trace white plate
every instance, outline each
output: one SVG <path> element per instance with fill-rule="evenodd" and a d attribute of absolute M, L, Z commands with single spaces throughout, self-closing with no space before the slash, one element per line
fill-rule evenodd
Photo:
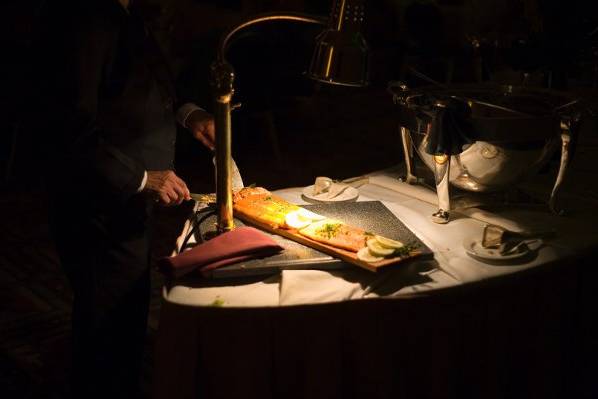
<path fill-rule="evenodd" d="M 322 203 L 343 202 L 354 201 L 358 198 L 359 194 L 359 190 L 353 187 L 349 186 L 340 194 L 338 196 L 329 199 L 325 198 L 327 193 L 317 194 L 319 195 L 314 195 L 314 185 L 311 185 L 304 188 L 302 192 L 303 196 L 305 200 L 311 202 Z"/>
<path fill-rule="evenodd" d="M 463 245 L 468 255 L 482 260 L 497 261 L 507 261 L 523 257 L 530 253 L 531 249 L 526 243 L 518 247 L 516 251 L 508 254 L 501 254 L 499 249 L 488 248 L 484 248 L 481 243 L 481 238 L 477 237 L 471 237 L 464 240 Z"/>

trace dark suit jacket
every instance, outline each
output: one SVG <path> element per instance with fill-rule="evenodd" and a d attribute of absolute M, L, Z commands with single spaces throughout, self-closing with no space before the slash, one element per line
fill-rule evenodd
<path fill-rule="evenodd" d="M 116 0 L 49 1 L 50 6 L 40 25 L 40 39 L 38 43 L 39 61 L 42 68 L 38 76 L 39 98 L 45 138 L 45 151 L 48 156 L 49 174 L 49 185 L 58 201 L 72 205 L 83 201 L 87 210 L 120 207 L 135 196 L 145 170 L 172 170 L 176 129 L 173 108 L 177 104 L 172 76 L 158 45 L 140 17 L 133 11 L 127 13 Z"/>

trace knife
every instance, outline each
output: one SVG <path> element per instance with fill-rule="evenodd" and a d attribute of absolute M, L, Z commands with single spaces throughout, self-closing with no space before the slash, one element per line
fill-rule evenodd
<path fill-rule="evenodd" d="M 217 203 L 216 202 L 216 194 L 214 193 L 203 194 L 195 193 L 190 193 L 191 198 L 201 204 L 208 205 Z"/>
<path fill-rule="evenodd" d="M 239 190 L 244 187 L 244 184 L 238 168 L 234 160 L 234 159 L 231 158 L 232 168 L 231 167 L 232 177 L 232 186 L 233 192 Z M 214 156 L 212 160 L 215 167 L 216 163 L 216 156 Z"/>
<path fill-rule="evenodd" d="M 238 168 L 234 160 L 235 159 L 231 159 L 232 165 L 232 186 L 233 192 L 237 191 L 244 187 L 244 184 Z M 214 193 L 205 194 L 191 193 L 190 195 L 192 199 L 202 204 L 206 205 L 215 204 L 216 202 L 216 194 Z M 213 160 L 215 166 L 216 160 L 214 155 Z"/>

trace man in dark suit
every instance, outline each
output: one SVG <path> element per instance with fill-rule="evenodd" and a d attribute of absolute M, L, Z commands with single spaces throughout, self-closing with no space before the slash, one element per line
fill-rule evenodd
<path fill-rule="evenodd" d="M 132 398 L 136 395 L 146 328 L 150 291 L 149 254 L 149 226 L 154 205 L 176 205 L 191 198 L 186 184 L 173 170 L 176 119 L 209 148 L 214 148 L 214 121 L 208 113 L 177 98 L 168 64 L 143 19 L 128 0 L 49 0 L 41 24 L 36 58 L 42 67 L 37 75 L 38 110 L 41 116 L 36 125 L 46 154 L 52 228 L 62 265 L 71 283 L 74 295 L 73 310 L 73 392 L 75 397 Z"/>

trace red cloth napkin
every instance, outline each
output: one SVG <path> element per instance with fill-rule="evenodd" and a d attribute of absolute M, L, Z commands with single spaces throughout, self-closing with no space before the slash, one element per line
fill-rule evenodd
<path fill-rule="evenodd" d="M 283 248 L 276 243 L 272 238 L 256 229 L 251 227 L 243 226 L 217 236 L 205 242 L 175 256 L 163 258 L 159 263 L 160 269 L 166 274 L 178 277 L 198 269 L 205 275 L 210 271 L 219 267 L 249 259 L 267 256 L 280 252 Z"/>

